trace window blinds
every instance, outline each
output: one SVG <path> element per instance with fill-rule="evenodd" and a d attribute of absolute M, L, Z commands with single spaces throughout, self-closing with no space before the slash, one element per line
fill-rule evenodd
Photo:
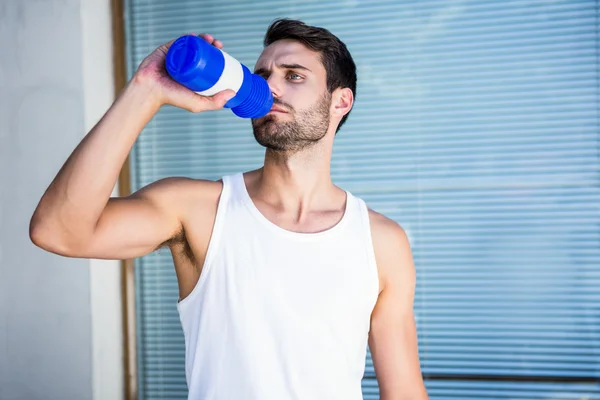
<path fill-rule="evenodd" d="M 358 95 L 354 110 L 335 140 L 332 173 L 335 183 L 365 199 L 372 208 L 401 223 L 410 237 L 417 270 L 416 314 L 422 367 L 431 399 L 600 399 L 600 246 L 598 112 L 598 5 L 596 1 L 380 1 L 350 0 L 265 1 L 129 0 L 126 4 L 128 64 L 130 76 L 143 58 L 159 45 L 183 34 L 209 32 L 224 42 L 225 50 L 252 69 L 262 49 L 262 38 L 269 23 L 277 17 L 297 18 L 329 29 L 347 44 L 358 66 Z M 236 118 L 228 109 L 196 115 L 165 106 L 145 129 L 132 152 L 133 190 L 168 175 L 210 179 L 261 166 L 264 150 L 254 142 L 249 121 Z M 136 261 L 136 286 L 140 399 L 183 399 L 186 395 L 183 338 L 176 309 L 177 287 L 169 250 L 162 250 Z M 363 387 L 365 399 L 379 399 L 372 363 L 368 357 Z"/>

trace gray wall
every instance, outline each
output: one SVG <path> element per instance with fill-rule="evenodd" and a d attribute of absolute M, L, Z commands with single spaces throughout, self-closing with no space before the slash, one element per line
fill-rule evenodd
<path fill-rule="evenodd" d="M 0 0 L 0 152 L 0 400 L 25 399 L 92 399 L 92 350 L 89 260 L 68 259 L 44 252 L 31 244 L 28 235 L 28 222 L 40 196 L 69 154 L 84 135 L 84 90 L 83 86 L 81 0 Z"/>

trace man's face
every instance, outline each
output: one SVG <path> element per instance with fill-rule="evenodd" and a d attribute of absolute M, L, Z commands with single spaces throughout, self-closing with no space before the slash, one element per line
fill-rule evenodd
<path fill-rule="evenodd" d="M 278 151 L 290 151 L 297 152 L 314 144 L 324 137 L 329 127 L 330 119 L 331 94 L 327 91 L 326 82 L 326 71 L 320 60 L 320 55 L 298 42 L 290 40 L 281 40 L 272 44 L 265 49 L 257 61 L 255 72 L 267 80 L 274 97 L 273 109 L 264 117 L 252 120 L 254 135 L 259 144 L 268 148 Z"/>

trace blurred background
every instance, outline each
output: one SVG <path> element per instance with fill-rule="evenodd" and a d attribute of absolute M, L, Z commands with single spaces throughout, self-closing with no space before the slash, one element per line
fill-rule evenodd
<path fill-rule="evenodd" d="M 599 124 L 600 33 L 598 1 L 524 0 L 501 1 L 231 0 L 0 0 L 0 295 L 0 399 L 185 399 L 184 342 L 176 308 L 178 294 L 170 253 L 165 249 L 134 261 L 73 260 L 46 253 L 29 243 L 28 221 L 43 192 L 75 146 L 102 115 L 143 58 L 161 44 L 188 32 L 211 33 L 224 42 L 226 51 L 252 69 L 262 49 L 262 39 L 269 22 L 278 17 L 294 18 L 329 29 L 347 44 L 359 68 L 356 106 L 335 141 L 332 168 L 334 182 L 367 201 L 371 208 L 399 222 L 410 236 L 417 271 L 416 312 L 422 370 L 431 399 L 600 399 L 600 223 Z M 228 110 L 196 115 L 165 106 L 144 130 L 124 167 L 115 195 L 124 195 L 158 179 L 171 175 L 210 179 L 261 166 L 265 150 L 255 143 L 249 121 L 237 118 Z M 363 384 L 364 399 L 379 399 L 374 371 L 368 356 Z"/>

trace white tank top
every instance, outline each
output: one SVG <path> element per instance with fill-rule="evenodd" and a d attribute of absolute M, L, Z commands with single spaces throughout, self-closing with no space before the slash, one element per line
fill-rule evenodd
<path fill-rule="evenodd" d="M 326 231 L 312 234 L 291 232 L 272 223 L 256 208 L 247 191 L 242 174 L 223 178 L 223 186 L 212 236 L 200 279 L 190 295 L 177 304 L 185 339 L 186 377 L 191 400 L 362 400 L 361 382 L 364 372 L 370 317 L 378 296 L 379 286 L 367 208 L 364 202 L 348 193 L 345 213 L 339 223 Z"/>

